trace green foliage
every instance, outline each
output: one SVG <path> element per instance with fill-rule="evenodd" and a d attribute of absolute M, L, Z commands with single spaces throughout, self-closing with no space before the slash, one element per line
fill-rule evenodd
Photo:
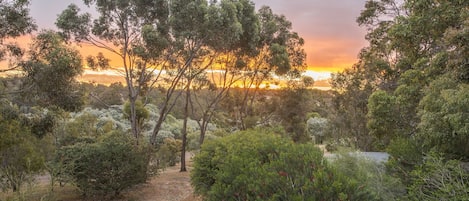
<path fill-rule="evenodd" d="M 367 75 L 367 71 L 359 65 L 355 65 L 352 69 L 346 69 L 342 72 L 337 74 L 333 74 L 331 84 L 333 89 L 335 89 L 333 103 L 333 110 L 331 111 L 334 115 L 330 122 L 333 126 L 333 131 L 336 138 L 342 138 L 346 137 L 356 139 L 354 145 L 358 148 L 366 151 L 372 149 L 372 140 L 369 135 L 369 132 L 366 125 L 367 121 L 366 114 L 367 116 L 367 109 L 368 98 L 371 94 L 373 88 L 371 83 L 363 80 Z"/>
<path fill-rule="evenodd" d="M 182 144 L 181 140 L 177 140 L 172 138 L 165 138 L 162 143 L 158 148 L 158 149 L 156 153 L 156 159 L 158 163 L 158 167 L 163 168 L 169 166 L 175 166 L 178 161 L 180 161 L 181 149 Z"/>
<path fill-rule="evenodd" d="M 358 189 L 359 183 L 349 182 L 346 177 L 333 169 L 323 160 L 321 151 L 310 144 L 296 144 L 280 136 L 258 130 L 250 130 L 204 143 L 200 152 L 194 159 L 194 168 L 191 175 L 191 180 L 197 194 L 203 195 L 206 200 L 328 200 L 364 200 L 369 196 Z"/>
<path fill-rule="evenodd" d="M 24 52 L 17 44 L 11 43 L 4 43 L 4 40 L 8 38 L 13 38 L 18 37 L 30 33 L 36 29 L 33 19 L 30 17 L 28 8 L 29 2 L 28 0 L 14 0 L 12 1 L 1 1 L 0 4 L 0 61 L 3 61 L 5 59 L 15 59 L 13 57 L 19 57 L 23 56 Z M 13 69 L 17 66 L 8 66 L 9 69 Z"/>
<path fill-rule="evenodd" d="M 123 105 L 124 103 L 123 98 L 127 96 L 125 87 L 121 82 L 117 82 L 111 84 L 107 86 L 100 84 L 96 85 L 83 83 L 82 84 L 89 94 L 90 98 L 88 99 L 87 104 L 94 108 L 102 109 L 111 107 L 115 105 Z"/>
<path fill-rule="evenodd" d="M 0 106 L 2 112 L 0 115 L 0 165 L 0 188 L 4 190 L 9 189 L 16 191 L 20 190 L 22 184 L 32 179 L 35 174 L 43 170 L 45 159 L 44 154 L 40 148 L 40 141 L 31 133 L 30 128 L 22 125 L 19 121 L 19 115 L 17 110 L 13 107 L 7 104 Z"/>
<path fill-rule="evenodd" d="M 394 116 L 399 116 L 399 118 L 394 118 L 397 120 L 396 124 L 397 134 L 401 136 L 408 136 L 416 132 L 417 128 L 416 127 L 419 121 L 418 113 L 418 106 L 421 99 L 424 94 L 423 91 L 424 88 L 427 83 L 425 75 L 423 71 L 419 70 L 408 70 L 402 74 L 398 82 L 399 85 L 394 92 L 396 104 L 394 110 L 399 113 L 393 113 Z M 426 59 L 422 59 L 418 65 L 426 65 Z"/>
<path fill-rule="evenodd" d="M 418 141 L 414 139 L 410 138 L 411 139 L 405 138 L 394 138 L 390 143 L 386 150 L 391 156 L 386 164 L 389 174 L 394 176 L 400 178 L 405 185 L 409 185 L 412 181 L 410 179 L 410 173 L 417 165 L 421 163 L 422 159 L 422 151 Z"/>
<path fill-rule="evenodd" d="M 146 109 L 141 101 L 136 101 L 135 106 L 137 118 L 139 122 L 143 122 L 143 120 L 148 118 L 149 116 L 149 111 Z M 129 118 L 130 114 L 130 104 L 131 103 L 127 102 L 124 104 L 123 111 L 127 118 Z"/>
<path fill-rule="evenodd" d="M 401 178 L 403 183 L 411 188 L 409 200 L 467 200 L 467 197 L 458 197 L 457 193 L 460 189 L 447 180 L 457 181 L 456 162 L 451 159 L 467 161 L 469 157 L 468 124 L 469 109 L 467 60 L 469 51 L 467 40 L 469 16 L 467 11 L 469 1 L 448 1 L 426 0 L 399 1 L 389 0 L 370 0 L 365 4 L 365 8 L 357 20 L 359 24 L 368 28 L 366 39 L 370 42 L 370 46 L 363 49 L 359 56 L 359 61 L 352 69 L 333 77 L 333 86 L 338 92 L 338 115 L 334 122 L 346 122 L 347 132 L 360 131 L 367 134 L 364 139 L 376 138 L 377 142 L 369 141 L 376 147 L 380 149 L 386 148 L 392 156 L 387 165 L 392 175 Z M 360 102 L 368 99 L 368 108 L 362 109 Z M 359 122 L 367 122 L 367 128 L 371 132 L 366 132 Z M 437 152 L 438 156 L 426 155 L 430 152 Z M 367 114 L 366 119 L 360 118 L 363 114 Z M 364 96 L 357 92 L 365 91 Z"/>
<path fill-rule="evenodd" d="M 196 132 L 191 132 L 193 133 L 189 133 L 187 137 L 187 150 L 190 151 L 196 151 L 200 149 L 200 133 Z M 206 133 L 205 138 L 206 141 L 214 140 L 215 139 L 228 135 L 228 133 L 221 129 L 219 129 L 208 133 Z"/>
<path fill-rule="evenodd" d="M 452 160 L 446 161 L 442 155 L 432 152 L 425 157 L 424 163 L 415 169 L 411 174 L 413 182 L 409 189 L 409 193 L 408 200 L 433 200 L 435 201 L 440 200 L 469 200 L 469 174 L 468 170 L 463 169 L 460 161 L 456 160 Z"/>
<path fill-rule="evenodd" d="M 139 129 L 140 131 L 144 124 L 144 121 L 149 118 L 149 111 L 145 108 L 144 104 L 140 101 L 136 101 L 134 105 L 135 109 L 136 121 Z M 123 107 L 123 111 L 124 115 L 126 118 L 130 118 L 131 116 L 131 111 L 130 102 L 126 102 Z"/>
<path fill-rule="evenodd" d="M 291 31 L 292 25 L 285 17 L 274 14 L 269 7 L 263 6 L 258 12 L 260 24 L 260 41 L 261 45 L 265 45 L 268 50 L 267 67 L 271 72 L 275 72 L 279 75 L 284 75 L 290 72 L 299 70 L 300 72 L 304 66 L 305 68 L 305 63 L 306 54 L 302 48 L 304 41 L 297 33 Z"/>
<path fill-rule="evenodd" d="M 396 106 L 396 101 L 394 96 L 388 94 L 384 91 L 376 91 L 369 97 L 368 102 L 368 118 L 367 127 L 370 133 L 373 137 L 377 138 L 374 145 L 378 150 L 383 150 L 389 143 L 392 138 L 397 135 L 396 131 L 397 123 L 397 116 L 395 110 Z"/>
<path fill-rule="evenodd" d="M 43 31 L 35 38 L 32 46 L 29 52 L 30 57 L 29 60 L 21 64 L 23 70 L 26 74 L 25 80 L 25 84 L 30 86 L 33 89 L 25 94 L 26 98 L 36 104 L 43 106 L 55 105 L 67 111 L 77 111 L 81 109 L 84 103 L 83 95 L 79 88 L 75 78 L 83 72 L 82 58 L 78 51 L 68 46 L 60 36 L 52 31 Z M 55 80 L 51 82 L 51 77 Z"/>
<path fill-rule="evenodd" d="M 369 196 L 367 200 L 397 200 L 405 195 L 405 186 L 402 184 L 400 179 L 394 177 L 387 172 L 384 164 L 381 164 L 352 152 L 346 152 L 342 151 L 337 153 L 336 157 L 332 159 L 331 165 L 339 172 L 347 177 L 348 181 L 352 183 L 359 184 L 361 191 Z"/>
<path fill-rule="evenodd" d="M 94 141 L 105 132 L 100 132 L 97 128 L 98 118 L 93 114 L 85 112 L 81 115 L 73 119 L 70 119 L 65 123 L 62 135 L 58 137 L 60 147 L 61 146 L 71 145 L 80 142 L 90 141 Z"/>
<path fill-rule="evenodd" d="M 57 153 L 51 167 L 58 168 L 53 171 L 60 180 L 65 181 L 72 181 L 86 196 L 103 195 L 115 196 L 124 190 L 137 184 L 145 182 L 147 177 L 148 157 L 147 148 L 143 147 L 135 147 L 135 140 L 129 134 L 120 132 L 113 132 L 102 137 L 95 143 L 80 143 L 73 145 L 60 148 Z"/>
<path fill-rule="evenodd" d="M 284 89 L 280 94 L 281 100 L 280 107 L 278 111 L 278 114 L 281 120 L 282 125 L 285 129 L 285 130 L 291 137 L 295 142 L 310 142 L 311 138 L 307 134 L 307 126 L 306 124 L 307 120 L 308 108 L 310 99 L 308 97 L 309 91 L 305 88 L 292 88 L 288 89 Z"/>
<path fill-rule="evenodd" d="M 418 137 L 423 143 L 424 147 L 428 150 L 434 148 L 440 152 L 447 154 L 446 157 L 453 159 L 469 159 L 469 130 L 469 99 L 469 85 L 465 84 L 458 84 L 448 78 L 442 78 L 431 83 L 426 95 L 423 98 L 420 104 L 421 110 L 420 114 L 421 120 L 419 127 L 419 133 Z"/>
<path fill-rule="evenodd" d="M 260 120 L 258 116 L 248 116 L 243 119 L 244 128 L 245 127 L 247 129 L 251 129 L 255 128 L 258 124 L 259 120 Z"/>
<path fill-rule="evenodd" d="M 31 129 L 31 133 L 37 137 L 40 138 L 44 137 L 48 134 L 52 132 L 54 127 L 56 123 L 56 120 L 52 112 L 47 112 L 46 114 L 42 115 L 38 115 L 30 119 L 29 122 Z"/>
<path fill-rule="evenodd" d="M 0 38 L 3 39 L 7 37 L 17 37 L 30 32 L 34 30 L 35 26 L 32 19 L 29 15 L 29 9 L 26 7 L 30 4 L 28 0 L 15 0 L 13 1 L 2 1 L 0 5 L 1 21 L 2 25 L 0 31 Z"/>
<path fill-rule="evenodd" d="M 314 137 L 315 143 L 322 144 L 324 136 L 325 136 L 326 130 L 328 126 L 328 121 L 326 118 L 316 117 L 311 117 L 313 118 L 309 118 L 307 122 L 307 128 L 308 134 L 312 137 Z"/>
<path fill-rule="evenodd" d="M 72 4 L 59 15 L 56 24 L 61 31 L 61 35 L 68 40 L 73 40 L 77 42 L 83 42 L 91 44 L 121 58 L 121 63 L 126 72 L 124 76 L 125 77 L 128 100 L 130 103 L 130 124 L 132 134 L 137 138 L 139 138 L 140 131 L 138 127 L 140 126 L 136 115 L 135 104 L 139 97 L 144 95 L 149 91 L 149 87 L 155 83 L 158 76 L 153 76 L 157 66 L 160 68 L 165 61 L 161 58 L 169 58 L 166 51 L 169 47 L 166 41 L 170 39 L 169 34 L 169 4 L 166 0 L 148 1 L 133 0 L 123 1 L 89 0 L 82 0 L 86 5 L 94 8 L 97 13 L 97 18 L 93 19 L 89 13 L 81 14 L 80 10 L 77 6 Z M 87 61 L 94 67 L 108 67 L 110 61 L 99 53 L 97 57 L 88 57 Z M 168 65 L 163 65 L 164 69 Z"/>
<path fill-rule="evenodd" d="M 1 146 L 0 153 L 0 160 L 2 163 L 0 166 L 0 186 L 4 189 L 13 189 L 13 191 L 20 190 L 22 184 L 30 179 L 44 168 L 44 157 L 38 149 L 37 142 L 34 136 L 32 136 L 28 129 L 19 125 L 18 121 L 2 121 L 0 124 L 0 129 L 2 134 L 0 137 Z"/>

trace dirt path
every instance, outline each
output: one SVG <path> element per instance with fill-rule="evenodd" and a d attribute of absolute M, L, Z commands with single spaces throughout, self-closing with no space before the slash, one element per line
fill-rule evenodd
<path fill-rule="evenodd" d="M 179 172 L 180 166 L 178 163 L 176 166 L 167 168 L 157 176 L 153 177 L 146 183 L 138 187 L 130 192 L 133 196 L 131 196 L 135 198 L 140 201 L 197 201 L 202 200 L 193 196 L 193 189 L 190 183 L 190 172 L 192 169 L 192 163 L 191 159 L 193 155 L 187 152 L 186 157 L 188 172 Z"/>
<path fill-rule="evenodd" d="M 192 169 L 192 161 L 193 153 L 187 153 L 186 156 L 187 172 L 180 172 L 180 166 L 179 162 L 176 166 L 166 168 L 158 175 L 151 178 L 145 183 L 134 187 L 122 193 L 123 197 L 118 200 L 127 201 L 199 201 L 203 200 L 193 195 L 193 189 L 190 183 L 190 172 Z M 53 200 L 64 201 L 84 201 L 75 187 L 68 185 L 64 187 L 56 187 Z M 40 200 L 48 191 L 50 183 L 50 175 L 43 175 L 38 177 L 37 178 L 37 190 L 32 195 L 31 200 Z M 2 194 L 0 191 L 0 201 L 2 200 Z"/>

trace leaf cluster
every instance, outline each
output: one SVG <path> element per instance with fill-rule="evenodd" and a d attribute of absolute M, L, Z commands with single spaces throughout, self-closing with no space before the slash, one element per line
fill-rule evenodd
<path fill-rule="evenodd" d="M 148 158 L 144 147 L 135 147 L 135 140 L 130 135 L 120 132 L 113 132 L 102 137 L 98 141 L 87 143 L 79 143 L 72 145 L 63 147 L 58 150 L 52 162 L 54 176 L 59 178 L 59 180 L 71 182 L 75 184 L 87 196 L 115 196 L 124 190 L 137 184 L 145 182 L 147 177 Z"/>
<path fill-rule="evenodd" d="M 41 140 L 31 132 L 31 127 L 24 123 L 23 117 L 19 113 L 17 109 L 8 103 L 2 102 L 0 109 L 0 162 L 0 188 L 3 190 L 11 189 L 14 191 L 19 191 L 24 183 L 31 180 L 35 174 L 45 169 L 44 168 L 46 158 L 42 148 L 41 143 L 47 143 Z"/>
<path fill-rule="evenodd" d="M 199 153 L 194 159 L 194 168 L 191 175 L 191 180 L 196 192 L 208 200 L 362 200 L 368 197 L 366 193 L 362 193 L 358 187 L 359 183 L 349 182 L 345 176 L 331 168 L 323 158 L 321 151 L 310 144 L 295 144 L 291 141 L 274 134 L 263 132 L 259 130 L 251 130 L 230 135 L 226 137 L 206 142 Z"/>

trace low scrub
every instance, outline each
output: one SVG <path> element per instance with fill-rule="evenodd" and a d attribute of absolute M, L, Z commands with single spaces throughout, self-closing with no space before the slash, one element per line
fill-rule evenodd
<path fill-rule="evenodd" d="M 311 144 L 295 144 L 291 140 L 283 138 L 277 135 L 257 130 L 242 132 L 204 143 L 199 154 L 194 157 L 194 168 L 191 175 L 191 181 L 196 193 L 203 196 L 207 200 L 369 200 L 370 196 L 366 191 L 361 191 L 359 182 L 349 182 L 347 177 L 334 169 L 323 158 L 322 152 Z"/>
<path fill-rule="evenodd" d="M 74 183 L 86 196 L 116 196 L 124 190 L 137 184 L 145 182 L 147 177 L 148 158 L 144 151 L 144 148 L 136 146 L 135 140 L 130 135 L 119 132 L 115 132 L 105 136 L 94 143 L 81 143 L 69 146 L 62 147 L 57 153 L 53 163 L 54 170 L 52 175 L 61 181 L 66 181 Z"/>

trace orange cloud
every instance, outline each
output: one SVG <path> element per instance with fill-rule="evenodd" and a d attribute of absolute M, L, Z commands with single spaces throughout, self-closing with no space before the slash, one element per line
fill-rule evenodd
<path fill-rule="evenodd" d="M 341 40 L 336 38 L 305 38 L 305 50 L 307 53 L 307 64 L 309 69 L 314 70 L 336 72 L 336 71 L 351 67 L 355 63 L 357 62 L 357 55 L 361 47 L 365 46 L 362 41 Z"/>

